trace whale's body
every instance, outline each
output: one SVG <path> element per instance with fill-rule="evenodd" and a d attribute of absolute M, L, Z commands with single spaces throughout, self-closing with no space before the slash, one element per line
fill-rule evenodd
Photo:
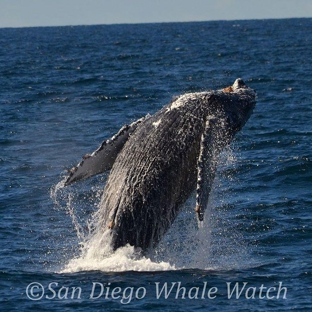
<path fill-rule="evenodd" d="M 146 250 L 155 247 L 171 225 L 179 212 L 180 208 L 197 186 L 196 209 L 199 221 L 203 220 L 204 210 L 207 204 L 216 170 L 218 156 L 224 147 L 229 144 L 234 136 L 244 125 L 250 116 L 255 105 L 255 92 L 246 86 L 241 79 L 237 79 L 231 87 L 221 90 L 186 94 L 176 98 L 170 103 L 152 116 L 147 116 L 128 126 L 124 126 L 113 138 L 104 142 L 97 151 L 83 160 L 77 167 L 73 168 L 67 180 L 65 185 L 111 168 L 101 201 L 99 214 L 102 226 L 110 228 L 112 248 L 116 249 L 127 244 Z"/>

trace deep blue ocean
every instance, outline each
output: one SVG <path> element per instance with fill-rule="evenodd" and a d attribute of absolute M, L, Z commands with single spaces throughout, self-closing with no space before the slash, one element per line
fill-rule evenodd
<path fill-rule="evenodd" d="M 311 195 L 312 167 L 311 141 L 312 135 L 312 19 L 284 19 L 276 20 L 221 21 L 206 22 L 0 29 L 0 232 L 1 242 L 0 265 L 0 311 L 119 311 L 124 309 L 134 311 L 312 311 L 312 199 Z M 148 113 L 152 114 L 171 101 L 172 97 L 180 94 L 228 87 L 239 77 L 257 91 L 257 104 L 252 116 L 231 145 L 222 154 L 203 229 L 198 229 L 194 211 L 195 197 L 189 199 L 178 218 L 155 251 L 145 257 L 139 256 L 130 246 L 105 255 L 105 240 L 95 241 L 90 235 L 107 175 L 103 174 L 65 188 L 59 185 L 66 175 L 66 170 L 77 164 L 85 154 L 93 152 L 102 142 L 116 133 L 123 125 L 134 121 Z"/>

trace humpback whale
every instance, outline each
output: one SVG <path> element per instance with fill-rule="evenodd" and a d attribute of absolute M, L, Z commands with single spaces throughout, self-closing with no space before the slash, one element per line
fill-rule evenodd
<path fill-rule="evenodd" d="M 123 126 L 117 134 L 102 143 L 99 148 L 90 155 L 86 155 L 80 163 L 69 171 L 69 175 L 65 182 L 65 186 L 88 177 L 110 170 L 101 200 L 99 210 L 100 224 L 110 232 L 111 240 L 111 245 L 114 250 L 128 244 L 146 251 L 156 246 L 174 221 L 184 203 L 195 189 L 196 197 L 195 211 L 199 221 L 203 221 L 205 209 L 207 205 L 217 167 L 219 154 L 232 140 L 234 136 L 245 124 L 249 118 L 256 104 L 256 92 L 245 84 L 242 78 L 237 78 L 233 85 L 224 89 L 184 94 L 174 98 L 171 102 L 153 115 L 148 115 L 128 125 Z"/>

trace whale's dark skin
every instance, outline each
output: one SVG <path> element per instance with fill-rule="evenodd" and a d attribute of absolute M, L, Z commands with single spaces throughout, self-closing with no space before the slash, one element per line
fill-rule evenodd
<path fill-rule="evenodd" d="M 251 114 L 255 105 L 256 94 L 252 89 L 247 87 L 241 79 L 237 79 L 231 87 L 221 90 L 186 94 L 176 98 L 170 103 L 152 116 L 147 116 L 128 126 L 123 127 L 117 135 L 103 143 L 100 148 L 72 169 L 65 185 L 88 177 L 95 174 L 111 169 L 104 191 L 100 206 L 100 221 L 103 227 L 108 228 L 111 234 L 111 244 L 114 249 L 130 244 L 145 251 L 156 246 L 174 221 L 182 205 L 194 190 L 197 189 L 195 210 L 199 221 L 203 221 L 204 211 L 207 205 L 215 174 L 219 155 L 223 148 L 231 142 L 235 134 L 244 126 Z"/>

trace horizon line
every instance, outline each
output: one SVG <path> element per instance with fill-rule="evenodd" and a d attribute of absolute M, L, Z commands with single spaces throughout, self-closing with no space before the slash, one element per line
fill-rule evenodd
<path fill-rule="evenodd" d="M 29 26 L 0 26 L 0 29 L 10 29 L 33 28 L 39 28 L 66 27 L 75 27 L 96 26 L 103 26 L 126 25 L 138 25 L 159 24 L 163 24 L 186 23 L 193 23 L 216 22 L 220 22 L 243 21 L 252 21 L 277 20 L 300 19 L 312 19 L 312 17 L 287 17 L 277 18 L 271 17 L 269 18 L 257 18 L 235 19 L 225 19 L 201 20 L 179 21 L 145 22 L 128 22 L 100 24 L 69 24 L 51 25 Z"/>

